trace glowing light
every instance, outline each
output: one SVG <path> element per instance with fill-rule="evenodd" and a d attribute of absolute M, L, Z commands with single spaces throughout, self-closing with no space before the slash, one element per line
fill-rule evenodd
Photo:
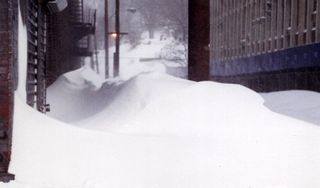
<path fill-rule="evenodd" d="M 117 33 L 111 33 L 111 37 L 116 38 L 117 38 Z"/>

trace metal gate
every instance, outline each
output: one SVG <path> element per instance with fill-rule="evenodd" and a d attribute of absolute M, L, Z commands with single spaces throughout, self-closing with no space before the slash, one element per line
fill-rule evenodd
<path fill-rule="evenodd" d="M 43 112 L 48 111 L 48 106 L 46 102 L 46 45 L 47 33 L 46 14 L 43 7 L 35 0 L 27 0 L 26 13 L 27 18 L 26 20 L 28 37 L 28 55 L 27 78 L 27 104 L 33 107 L 36 107 L 38 111 Z"/>
<path fill-rule="evenodd" d="M 8 171 L 10 161 L 11 151 L 12 126 L 13 116 L 14 90 L 16 86 L 17 82 L 17 28 L 18 22 L 17 18 L 18 14 L 17 13 L 18 7 L 17 0 L 2 0 L 0 3 L 0 181 L 7 182 L 14 179 L 14 175 L 9 174 Z"/>

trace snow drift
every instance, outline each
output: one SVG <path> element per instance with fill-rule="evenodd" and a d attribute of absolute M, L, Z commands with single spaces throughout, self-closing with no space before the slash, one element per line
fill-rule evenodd
<path fill-rule="evenodd" d="M 273 111 L 279 113 L 292 117 L 299 119 L 318 125 L 320 125 L 320 93 L 311 91 L 295 90 L 289 91 L 284 91 L 268 93 L 263 93 L 262 96 L 265 101 L 265 105 Z"/>
<path fill-rule="evenodd" d="M 55 114 L 59 116 L 72 116 L 70 123 L 87 128 L 84 129 L 62 123 L 34 111 L 18 100 L 16 105 L 13 156 L 11 171 L 17 175 L 17 181 L 6 185 L 0 183 L 0 187 L 21 188 L 29 187 L 36 188 L 100 188 L 104 187 L 117 188 L 137 187 L 144 188 L 229 187 L 320 187 L 320 131 L 319 127 L 279 115 L 272 112 L 263 106 L 263 100 L 258 94 L 242 86 L 204 82 L 195 83 L 158 73 L 147 73 L 139 75 L 127 81 L 109 80 L 100 86 L 83 74 L 83 69 L 62 77 L 50 91 L 52 107 L 63 102 L 67 109 L 64 115 Z M 75 115 L 80 108 L 87 111 L 84 118 Z"/>
<path fill-rule="evenodd" d="M 25 28 L 20 32 L 19 39 L 23 53 L 19 53 L 20 83 L 16 96 L 13 139 L 13 151 L 10 171 L 16 175 L 16 181 L 6 184 L 0 183 L 0 188 L 167 188 L 258 187 L 298 187 L 320 187 L 320 132 L 319 127 L 276 114 L 264 107 L 262 98 L 252 91 L 240 86 L 205 82 L 197 83 L 183 80 L 159 73 L 144 73 L 134 76 L 138 73 L 154 70 L 163 70 L 163 66 L 143 65 L 133 70 L 138 61 L 133 57 L 132 64 L 120 75 L 127 80 L 112 80 L 102 81 L 85 68 L 63 75 L 49 90 L 48 96 L 53 110 L 49 115 L 56 118 L 60 121 L 39 113 L 25 104 L 25 90 L 24 81 L 26 73 L 26 35 Z M 147 47 L 140 53 L 146 53 L 147 48 L 154 57 L 153 49 Z"/>

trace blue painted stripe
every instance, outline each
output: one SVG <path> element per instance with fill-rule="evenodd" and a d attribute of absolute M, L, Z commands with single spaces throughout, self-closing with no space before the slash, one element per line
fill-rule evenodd
<path fill-rule="evenodd" d="M 318 44 L 307 45 L 299 47 L 291 48 L 275 52 L 259 55 L 251 57 L 241 58 L 233 60 L 221 61 L 216 61 L 212 60 L 210 64 L 210 72 L 211 76 L 230 76 L 246 74 L 250 74 L 264 72 L 279 71 L 291 69 L 307 68 L 314 67 L 320 67 L 320 43 L 316 43 Z"/>

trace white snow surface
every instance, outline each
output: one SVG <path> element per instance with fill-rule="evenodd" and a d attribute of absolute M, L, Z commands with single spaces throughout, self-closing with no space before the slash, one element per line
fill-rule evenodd
<path fill-rule="evenodd" d="M 52 107 L 51 117 L 39 113 L 25 104 L 25 95 L 22 80 L 16 93 L 13 138 L 13 150 L 10 171 L 16 175 L 16 180 L 7 184 L 0 183 L 0 188 L 148 188 L 210 188 L 214 187 L 261 188 L 311 188 L 320 187 L 320 127 L 272 112 L 264 106 L 264 101 L 260 95 L 242 86 L 209 82 L 191 82 L 167 75 L 157 68 L 138 71 L 117 79 L 102 80 L 85 66 L 84 68 L 62 75 L 49 89 L 48 97 Z M 20 77 L 25 75 L 23 64 L 20 68 Z M 21 55 L 20 64 L 26 63 Z"/>
<path fill-rule="evenodd" d="M 26 87 L 27 69 L 27 47 L 28 43 L 27 38 L 27 31 L 26 26 L 22 24 L 22 16 L 20 11 L 17 12 L 19 12 L 19 16 L 18 17 L 19 23 L 18 28 L 19 26 L 18 37 L 18 48 L 19 46 L 18 53 L 18 62 L 19 60 L 18 72 L 19 76 L 18 77 L 18 83 L 17 94 L 20 95 L 22 100 L 26 101 Z"/>
<path fill-rule="evenodd" d="M 265 105 L 269 108 L 275 112 L 279 113 L 302 120 L 308 122 L 318 125 L 320 125 L 320 93 L 311 91 L 295 90 L 290 91 L 281 91 L 277 92 L 265 93 L 261 94 L 265 101 Z"/>
<path fill-rule="evenodd" d="M 63 76 L 50 89 L 50 101 L 54 110 L 54 104 L 66 108 L 63 115 L 54 111 L 49 115 L 67 119 L 73 126 L 50 118 L 29 108 L 17 97 L 16 104 L 12 162 L 10 171 L 16 174 L 16 181 L 8 184 L 0 184 L 0 187 L 11 188 L 118 188 L 137 187 L 141 188 L 236 187 L 320 187 L 320 127 L 277 114 L 269 110 L 263 105 L 264 101 L 258 94 L 242 86 L 209 82 L 193 82 L 180 79 L 161 73 L 151 72 L 138 75 L 126 81 L 108 80 L 101 84 L 97 79 L 90 80 L 90 71 L 83 68 Z"/>
<path fill-rule="evenodd" d="M 162 59 L 163 53 L 167 51 L 166 49 L 168 45 L 174 43 L 173 48 L 181 50 L 182 45 L 177 43 L 171 36 L 165 40 L 160 41 L 161 33 L 156 31 L 154 39 L 143 38 L 138 46 L 133 47 L 128 43 L 122 43 L 120 46 L 120 71 L 119 78 L 122 80 L 127 80 L 141 73 L 146 72 L 153 71 L 167 73 L 176 76 L 185 78 L 187 75 L 186 65 L 182 65 L 181 63 Z M 105 63 L 105 50 L 99 51 L 100 77 L 104 77 Z M 113 54 L 115 50 L 115 46 L 109 48 L 109 75 L 113 75 Z M 90 62 L 88 58 L 88 64 Z M 145 59 L 145 61 L 142 60 Z"/>

